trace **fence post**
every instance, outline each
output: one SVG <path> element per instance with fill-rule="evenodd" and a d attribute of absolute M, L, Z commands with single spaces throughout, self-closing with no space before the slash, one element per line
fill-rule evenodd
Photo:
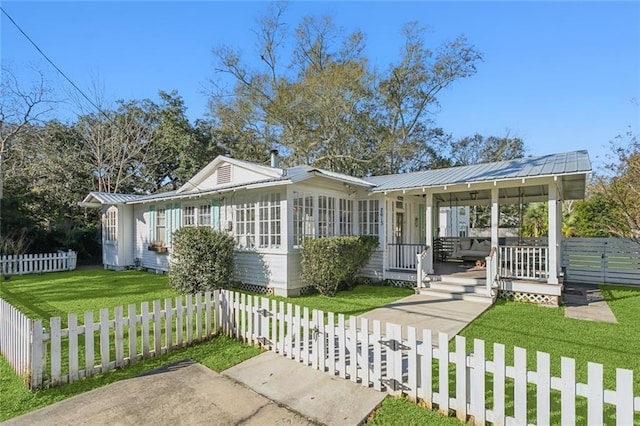
<path fill-rule="evenodd" d="M 44 349 L 42 320 L 35 320 L 31 322 L 31 345 L 30 376 L 30 388 L 33 389 L 38 388 L 43 383 L 43 371 L 46 364 L 44 357 L 45 353 Z"/>

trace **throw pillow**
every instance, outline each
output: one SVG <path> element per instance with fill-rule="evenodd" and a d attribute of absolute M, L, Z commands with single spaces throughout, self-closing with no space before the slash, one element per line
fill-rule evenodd
<path fill-rule="evenodd" d="M 460 249 L 463 250 L 469 250 L 471 246 L 471 240 L 469 239 L 464 239 L 460 240 Z"/>

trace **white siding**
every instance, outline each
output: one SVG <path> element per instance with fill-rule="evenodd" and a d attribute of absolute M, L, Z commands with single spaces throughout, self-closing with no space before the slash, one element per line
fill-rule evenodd
<path fill-rule="evenodd" d="M 135 238 L 134 257 L 142 259 L 142 267 L 162 271 L 168 271 L 168 254 L 159 254 L 153 251 L 148 251 L 149 239 L 149 205 L 136 205 L 134 210 Z"/>
<path fill-rule="evenodd" d="M 373 253 L 369 262 L 361 271 L 360 276 L 377 279 L 383 279 L 383 249 L 378 249 Z"/>
<path fill-rule="evenodd" d="M 287 287 L 287 254 L 262 253 L 255 251 L 237 251 L 235 254 L 235 280 L 248 284 L 273 287 L 275 289 L 281 289 L 284 291 Z"/>
<path fill-rule="evenodd" d="M 301 279 L 301 254 L 298 252 L 294 253 L 289 253 L 288 256 L 287 270 L 288 288 L 291 292 L 291 289 L 299 289 L 304 286 Z"/>

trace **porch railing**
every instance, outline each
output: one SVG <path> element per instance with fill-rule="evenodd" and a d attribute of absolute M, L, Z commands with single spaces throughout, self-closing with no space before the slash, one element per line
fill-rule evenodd
<path fill-rule="evenodd" d="M 417 263 L 417 254 L 423 252 L 427 246 L 424 244 L 388 244 L 387 249 L 388 257 L 387 255 L 388 262 L 387 269 L 389 270 L 416 271 Z"/>
<path fill-rule="evenodd" d="M 432 266 L 430 266 L 428 260 L 432 258 L 431 255 L 432 250 L 428 245 L 421 252 L 416 255 L 417 265 L 417 271 L 416 287 L 420 288 L 424 286 L 424 278 L 429 272 Z"/>
<path fill-rule="evenodd" d="M 486 262 L 485 266 L 486 270 L 486 289 L 487 295 L 492 296 L 492 289 L 494 281 L 498 279 L 498 273 L 499 253 L 496 247 L 492 247 L 489 256 L 486 257 Z"/>
<path fill-rule="evenodd" d="M 548 251 L 548 247 L 542 246 L 499 246 L 499 276 L 506 278 L 529 279 L 547 279 L 549 276 Z"/>

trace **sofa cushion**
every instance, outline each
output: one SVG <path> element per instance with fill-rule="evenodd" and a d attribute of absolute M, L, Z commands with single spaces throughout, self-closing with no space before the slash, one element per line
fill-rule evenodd
<path fill-rule="evenodd" d="M 461 239 L 459 243 L 461 251 L 462 250 L 469 250 L 471 247 L 471 240 L 469 239 Z"/>

